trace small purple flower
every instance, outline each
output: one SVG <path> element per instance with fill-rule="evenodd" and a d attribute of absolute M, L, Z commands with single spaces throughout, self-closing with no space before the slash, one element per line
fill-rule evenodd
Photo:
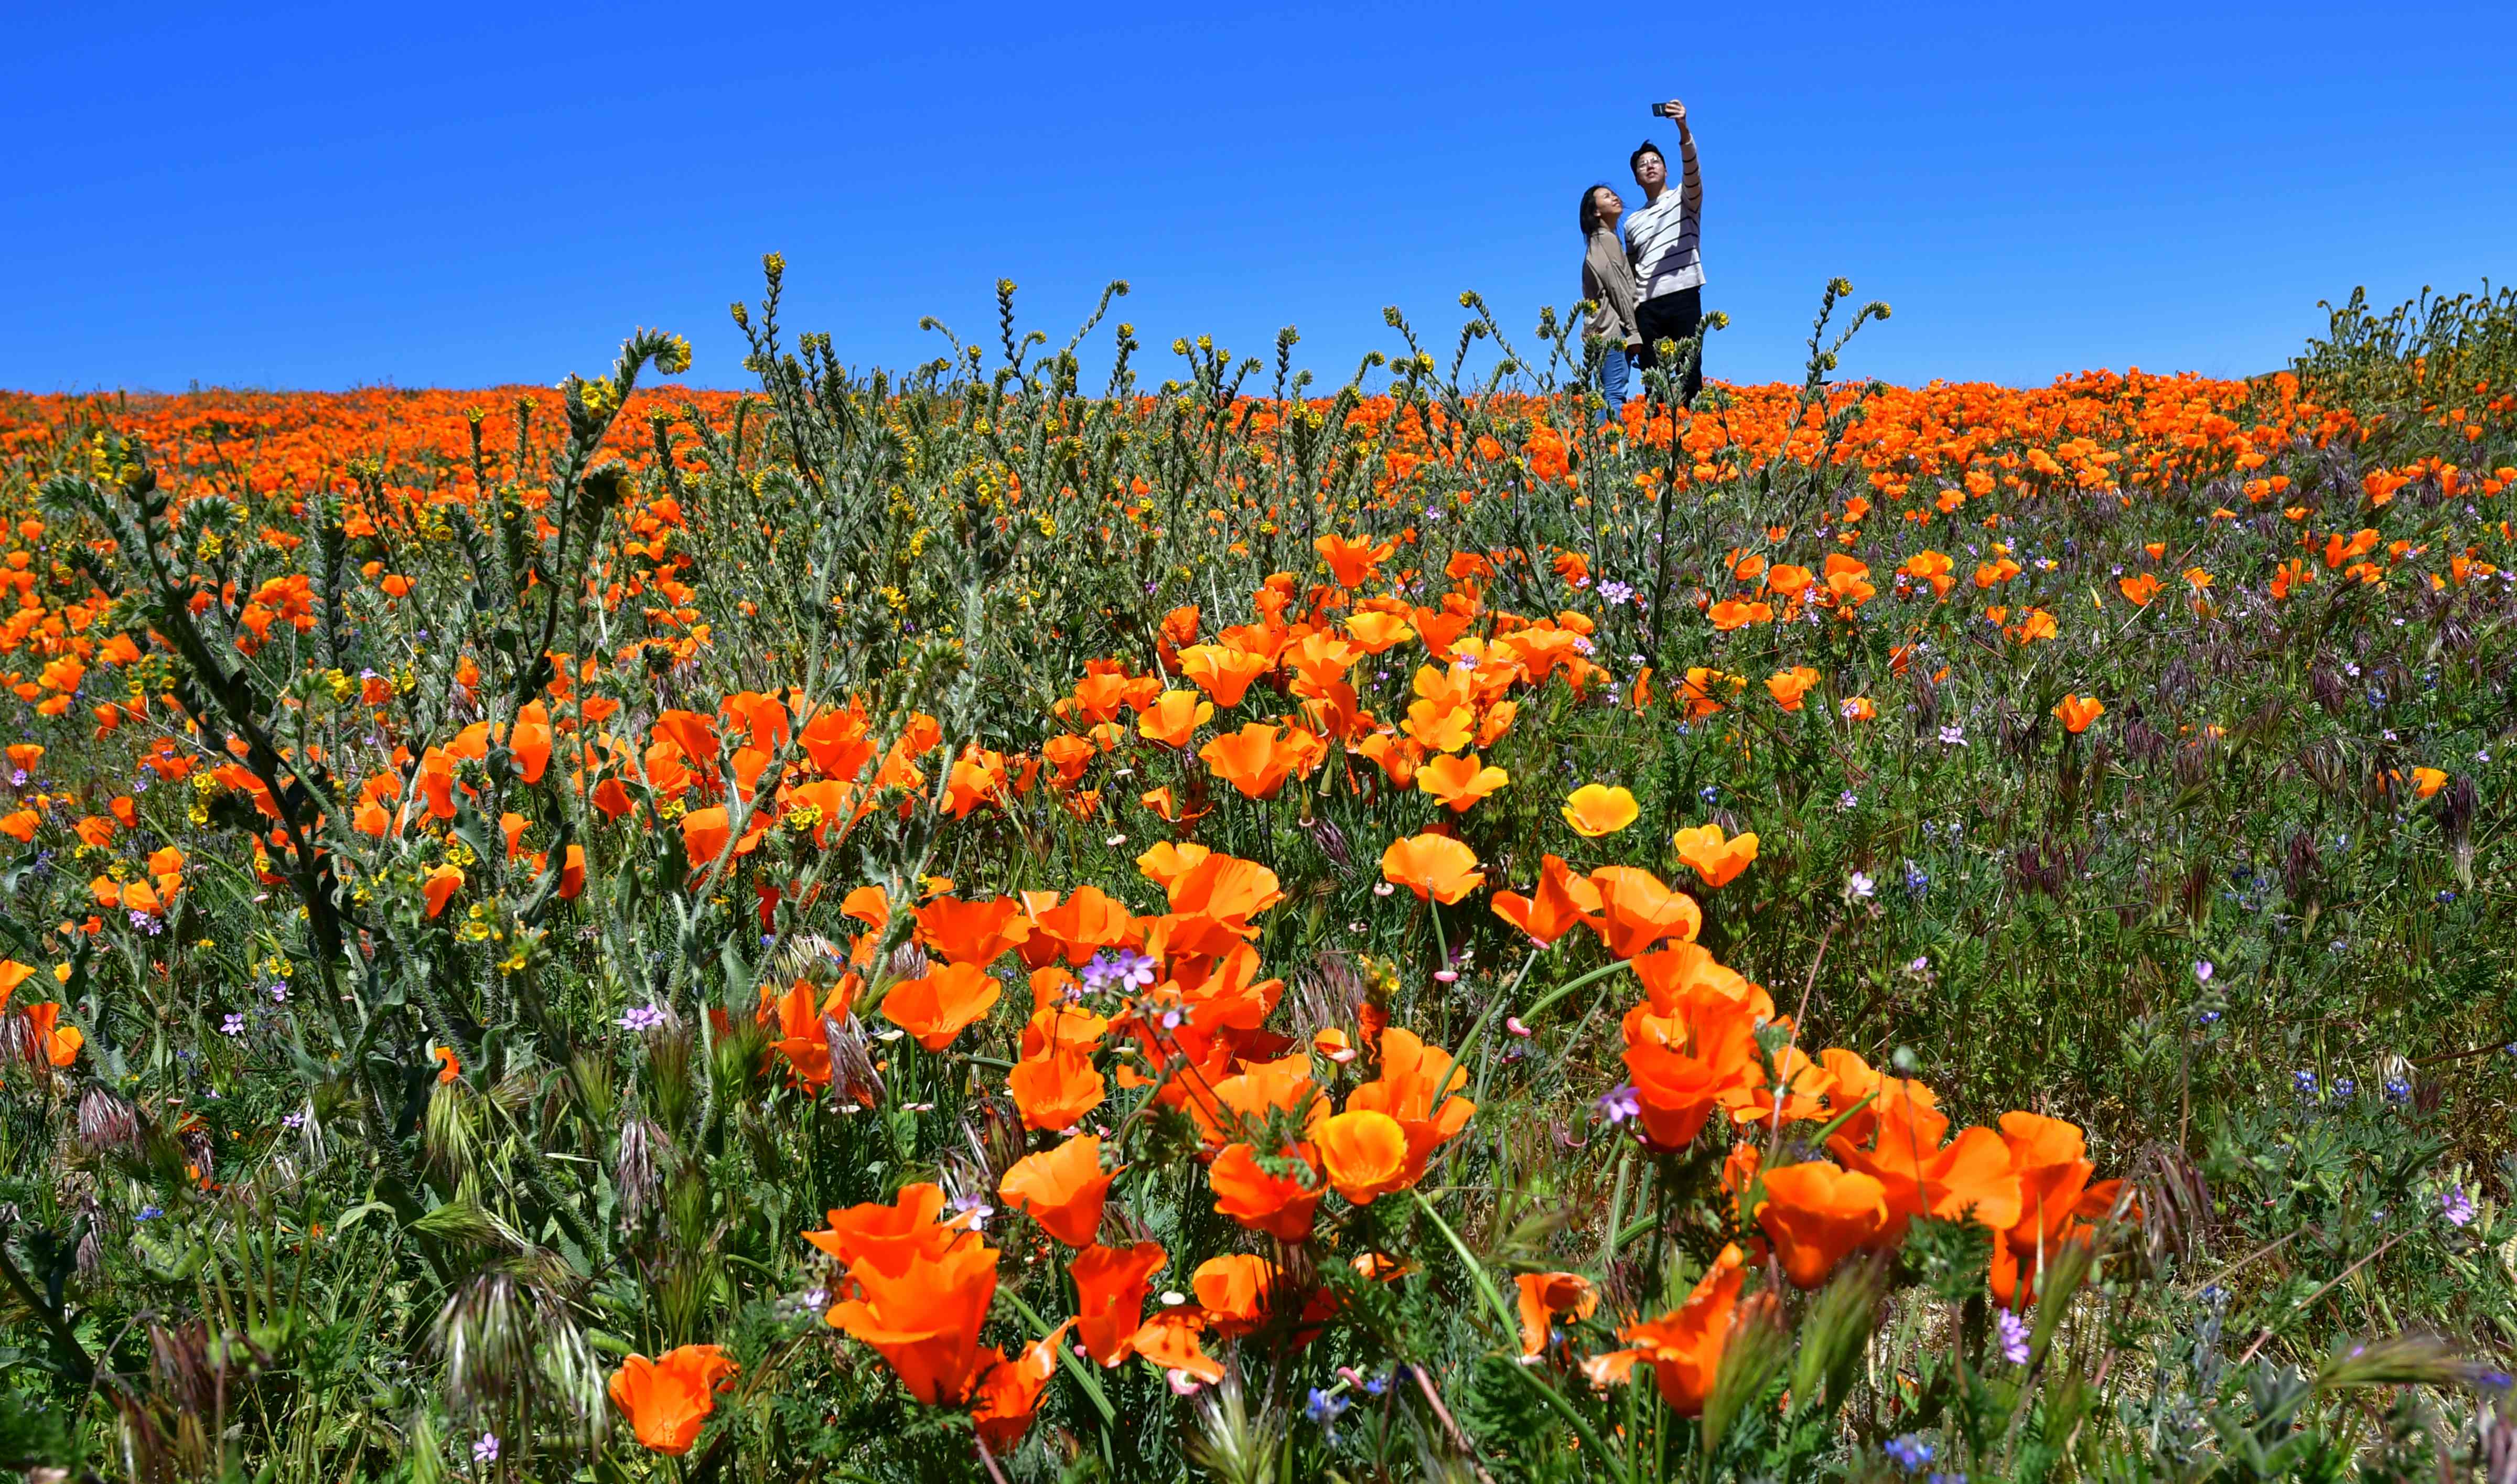
<path fill-rule="evenodd" d="M 269 987 L 270 996 L 275 1003 L 285 1003 L 289 996 L 289 986 L 284 982 L 276 982 Z"/>
<path fill-rule="evenodd" d="M 1599 595 L 1610 606 L 1620 606 L 1632 599 L 1635 591 L 1631 585 L 1618 581 L 1611 581 L 1600 585 Z"/>
<path fill-rule="evenodd" d="M 2459 1182 L 2452 1187 L 2442 1196 L 2443 1215 L 2452 1226 L 2460 1228 L 2470 1223 L 2476 1213 L 2475 1203 Z"/>
<path fill-rule="evenodd" d="M 1597 1107 L 1610 1124 L 1615 1125 L 1640 1117 L 1641 1110 L 1638 1092 L 1632 1083 L 1621 1083 L 1597 1099 Z"/>
<path fill-rule="evenodd" d="M 1919 1470 L 1934 1459 L 1935 1451 L 1932 1445 L 1910 1433 L 1889 1440 L 1882 1448 L 1889 1458 L 1909 1473 Z"/>
<path fill-rule="evenodd" d="M 967 1218 L 970 1231 L 984 1232 L 986 1222 L 995 1212 L 995 1208 L 978 1195 L 966 1194 L 955 1198 L 948 1204 L 952 1209 Z"/>
<path fill-rule="evenodd" d="M 1126 949 L 1097 953 L 1087 964 L 1081 977 L 1085 988 L 1095 991 L 1123 993 L 1129 989 L 1148 987 L 1153 983 L 1156 964 L 1153 957 Z"/>
<path fill-rule="evenodd" d="M 2222 1018 L 2222 1012 L 2217 1010 L 2205 1010 L 2197 1017 L 2199 1024 L 2206 1026 L 2214 1024 Z"/>
<path fill-rule="evenodd" d="M 303 1109 L 284 1116 L 281 1122 L 283 1128 L 294 1131 L 302 1128 L 307 1122 L 308 1116 Z"/>
<path fill-rule="evenodd" d="M 140 1208 L 134 1215 L 135 1221 L 144 1222 L 160 1218 L 164 1214 L 162 1208 L 152 1205 L 147 1205 Z"/>
<path fill-rule="evenodd" d="M 495 1433 L 485 1433 L 473 1444 L 472 1453 L 475 1462 L 484 1465 L 495 1463 L 500 1456 L 501 1442 Z"/>
<path fill-rule="evenodd" d="M 2003 1359 L 2011 1365 L 2026 1365 L 2030 1357 L 2030 1330 L 2026 1322 L 2014 1312 L 2004 1309 L 1996 1317 L 1996 1341 Z"/>
<path fill-rule="evenodd" d="M 2198 983 L 2208 984 L 2215 973 L 2215 965 L 2208 959 L 2197 959 L 2193 965 L 2193 972 Z"/>
<path fill-rule="evenodd" d="M 1873 878 L 1864 872 L 1856 870 L 1851 873 L 1847 887 L 1848 895 L 1855 900 L 1869 900 L 1874 896 L 1876 883 Z"/>
<path fill-rule="evenodd" d="M 2319 1082 L 2315 1072 L 2307 1070 L 2300 1070 L 2293 1073 L 2294 1085 L 2297 1091 L 2304 1096 L 2314 1097 L 2318 1090 Z"/>
<path fill-rule="evenodd" d="M 162 933 L 164 926 L 163 921 L 154 915 L 145 912 L 134 910 L 128 913 L 132 926 L 136 929 L 156 936 Z"/>
<path fill-rule="evenodd" d="M 622 1029 L 635 1033 L 643 1033 L 662 1029 L 668 1022 L 667 1012 L 661 1006 L 651 1003 L 629 1007 L 619 1017 L 618 1023 Z"/>
<path fill-rule="evenodd" d="M 1930 874 L 1914 864 L 1909 862 L 1904 865 L 1903 879 L 1905 887 L 1912 896 L 1920 897 L 1927 891 L 1930 883 Z"/>
<path fill-rule="evenodd" d="M 246 1028 L 246 1020 L 242 1013 L 229 1013 L 224 1018 L 221 1028 L 222 1034 L 232 1038 L 243 1036 Z"/>
<path fill-rule="evenodd" d="M 1939 731 L 1939 739 L 1943 745 L 1956 746 L 1968 745 L 1962 725 L 1951 724 L 1941 727 Z"/>

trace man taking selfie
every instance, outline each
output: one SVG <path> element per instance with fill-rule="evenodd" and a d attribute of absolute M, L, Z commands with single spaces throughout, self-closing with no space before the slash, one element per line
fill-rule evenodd
<path fill-rule="evenodd" d="M 1682 342 L 1696 334 L 1701 320 L 1702 273 L 1699 254 L 1699 216 L 1702 192 L 1695 144 L 1683 102 L 1673 101 L 1653 106 L 1655 115 L 1671 118 L 1678 128 L 1682 174 L 1679 190 L 1669 191 L 1668 165 L 1658 146 L 1647 139 L 1634 151 L 1629 163 L 1647 203 L 1626 219 L 1627 249 L 1634 266 L 1638 293 L 1637 325 L 1642 344 L 1636 363 L 1644 368 L 1657 364 L 1657 346 L 1663 339 Z M 1690 404 L 1701 388 L 1701 356 L 1692 366 L 1670 365 L 1664 369 L 1675 375 L 1684 370 L 1682 401 Z"/>

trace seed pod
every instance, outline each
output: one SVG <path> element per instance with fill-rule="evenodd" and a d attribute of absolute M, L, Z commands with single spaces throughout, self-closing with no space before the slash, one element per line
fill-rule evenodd
<path fill-rule="evenodd" d="M 96 1153 L 131 1148 L 137 1144 L 138 1126 L 136 1111 L 129 1102 L 102 1084 L 91 1085 L 80 1100 L 77 1117 L 78 1138 L 85 1147 Z"/>
<path fill-rule="evenodd" d="M 644 1116 L 634 1116 L 625 1121 L 619 1132 L 615 1156 L 614 1178 L 617 1211 L 624 1229 L 638 1226 L 653 1206 L 659 1186 L 657 1152 L 669 1144 L 662 1129 Z"/>

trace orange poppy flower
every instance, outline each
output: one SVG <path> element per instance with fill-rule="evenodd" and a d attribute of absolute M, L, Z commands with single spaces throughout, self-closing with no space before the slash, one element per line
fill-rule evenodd
<path fill-rule="evenodd" d="M 2449 775 L 2442 770 L 2424 766 L 2416 766 L 2412 770 L 2416 798 L 2427 799 L 2441 791 L 2449 780 Z"/>
<path fill-rule="evenodd" d="M 2053 709 L 2053 714 L 2062 721 L 2067 732 L 2075 735 L 2085 732 L 2089 725 L 2105 712 L 2105 705 L 2095 698 L 2082 699 L 2073 694 L 2068 694 Z"/>
<path fill-rule="evenodd" d="M 58 1025 L 63 1006 L 59 1002 L 47 1001 L 28 1005 L 22 1012 L 28 1038 L 50 1066 L 61 1069 L 72 1066 L 84 1041 L 83 1033 L 74 1027 Z"/>
<path fill-rule="evenodd" d="M 1141 737 L 1162 745 L 1176 748 L 1185 747 L 1198 728 L 1211 718 L 1215 709 L 1213 702 L 1202 700 L 1194 691 L 1166 691 L 1140 714 L 1137 729 Z"/>
<path fill-rule="evenodd" d="M 1221 645 L 1201 644 L 1179 652 L 1179 672 L 1209 696 L 1217 706 L 1228 707 L 1239 704 L 1253 682 L 1272 668 L 1271 657 Z"/>
<path fill-rule="evenodd" d="M 1522 1355 L 1535 1357 L 1546 1348 L 1556 1315 L 1570 1314 L 1577 1320 L 1589 1318 L 1597 1310 L 1600 1296 L 1596 1286 L 1580 1275 L 1568 1272 L 1546 1272 L 1518 1275 L 1515 1280 L 1518 1293 L 1517 1309 L 1522 1331 Z"/>
<path fill-rule="evenodd" d="M 1103 1171 L 1099 1161 L 1100 1139 L 1086 1133 L 1070 1139 L 1052 1150 L 1028 1156 L 1016 1162 L 1001 1179 L 999 1192 L 1010 1208 L 1029 1215 L 1058 1241 L 1072 1247 L 1089 1247 L 1099 1226 L 1107 1193 L 1116 1171 Z"/>
<path fill-rule="evenodd" d="M 1651 998 L 1628 1011 L 1623 1027 L 1627 1045 L 1624 1056 L 1635 1096 L 1642 1141 L 1653 1150 L 1671 1151 L 1690 1143 L 1716 1108 L 1757 1087 L 1764 1080 L 1755 1036 L 1757 1025 L 1772 1011 L 1770 999 L 1739 977 L 1706 960 L 1696 971 L 1683 972 L 1691 945 L 1638 961 L 1639 970 L 1650 964 Z"/>
<path fill-rule="evenodd" d="M 1762 1174 L 1765 1199 L 1756 1207 L 1755 1219 L 1772 1241 L 1786 1275 L 1800 1288 L 1811 1289 L 1820 1285 L 1845 1256 L 1873 1239 L 1887 1219 L 1885 1189 L 1875 1178 L 1820 1161 L 1765 1169 Z"/>
<path fill-rule="evenodd" d="M 1248 919 L 1285 900 L 1277 875 L 1263 865 L 1189 845 L 1178 850 L 1181 869 L 1161 881 L 1174 915 L 1205 918 L 1243 938 L 1256 938 L 1257 930 Z M 1190 851 L 1197 852 L 1194 860 L 1187 859 Z"/>
<path fill-rule="evenodd" d="M 913 909 L 918 941 L 952 963 L 983 968 L 1029 937 L 1033 927 L 1018 899 L 1002 897 L 969 902 L 941 895 Z"/>
<path fill-rule="evenodd" d="M 950 1044 L 961 1031 L 987 1014 L 1003 995 L 1001 982 L 981 968 L 965 963 L 945 963 L 923 977 L 895 984 L 882 997 L 880 1008 L 883 1016 L 910 1033 L 925 1050 L 940 1051 Z"/>
<path fill-rule="evenodd" d="M 805 1240 L 847 1266 L 872 1256 L 894 1269 L 914 1256 L 935 1256 L 972 1236 L 965 1226 L 939 1222 L 946 1202 L 941 1187 L 930 1182 L 916 1182 L 902 1186 L 891 1203 L 867 1203 L 827 1212 L 828 1229 L 802 1233 Z"/>
<path fill-rule="evenodd" d="M 1309 733 L 1253 720 L 1236 732 L 1212 739 L 1198 753 L 1214 775 L 1253 799 L 1272 798 L 1301 763 L 1309 748 L 1300 739 L 1308 739 Z"/>
<path fill-rule="evenodd" d="M 1227 1337 L 1249 1332 L 1264 1320 L 1280 1271 L 1274 1262 L 1257 1254 L 1231 1253 L 1211 1258 L 1194 1269 L 1191 1287 L 1196 1300 L 1219 1335 Z"/>
<path fill-rule="evenodd" d="M 1883 1076 L 1870 1067 L 1858 1054 L 1842 1048 L 1828 1048 L 1819 1052 L 1818 1061 L 1834 1081 L 1828 1093 L 1828 1115 L 1845 1119 L 1837 1132 L 1858 1145 L 1868 1142 L 1876 1128 L 1882 1107 L 1894 1100 L 1921 1110 L 1936 1110 L 1937 1097 L 1931 1088 L 1917 1081 Z"/>
<path fill-rule="evenodd" d="M 1900 1243 L 1910 1219 L 1921 1214 L 1947 1219 L 1973 1219 L 1998 1232 L 2017 1224 L 2021 1208 L 2021 1184 L 2002 1137 L 1989 1128 L 1968 1128 L 1944 1146 L 1940 1141 L 1948 1121 L 1936 1111 L 1909 1099 L 1889 1099 L 1879 1110 L 1872 1148 L 1861 1149 L 1840 1131 L 1828 1140 L 1830 1150 L 1847 1168 L 1869 1175 L 1883 1186 L 1888 1215 L 1872 1245 L 1885 1248 Z"/>
<path fill-rule="evenodd" d="M 1017 1445 L 1036 1417 L 1039 1401 L 1059 1365 L 1058 1348 L 1073 1320 L 1062 1322 L 1045 1336 L 1008 1357 L 997 1356 L 993 1350 L 981 1352 L 987 1359 L 971 1396 L 971 1417 L 981 1438 L 991 1449 L 1001 1452 Z"/>
<path fill-rule="evenodd" d="M 729 812 L 723 805 L 690 811 L 681 819 L 680 826 L 688 863 L 694 870 L 711 865 L 722 852 L 731 835 Z"/>
<path fill-rule="evenodd" d="M 612 1402 L 626 1416 L 640 1444 L 654 1452 L 676 1456 L 689 1452 L 715 1404 L 715 1394 L 729 1384 L 738 1368 L 716 1344 L 682 1345 L 654 1360 L 633 1352 L 610 1378 L 607 1388 Z"/>
<path fill-rule="evenodd" d="M 1410 888 L 1420 899 L 1432 899 L 1447 905 L 1456 903 L 1485 880 L 1472 851 L 1459 840 L 1429 832 L 1393 840 L 1382 857 L 1383 874 L 1387 881 Z"/>
<path fill-rule="evenodd" d="M 423 894 L 428 917 L 434 918 L 442 913 L 453 894 L 465 884 L 465 874 L 460 869 L 449 865 L 442 865 L 431 869 L 423 880 Z"/>
<path fill-rule="evenodd" d="M 1427 1045 L 1413 1031 L 1387 1027 L 1379 1038 L 1381 1076 L 1354 1088 L 1346 1098 L 1347 1109 L 1383 1113 L 1398 1123 L 1406 1142 L 1400 1188 L 1411 1187 L 1421 1179 L 1429 1153 L 1459 1133 L 1475 1111 L 1475 1103 L 1457 1094 L 1468 1077 L 1444 1048 Z"/>
<path fill-rule="evenodd" d="M 1633 793 L 1625 787 L 1590 784 L 1574 789 L 1559 812 L 1567 824 L 1585 837 L 1596 838 L 1618 832 L 1632 825 L 1640 815 L 1639 805 Z"/>
<path fill-rule="evenodd" d="M 1088 883 L 1077 887 L 1071 896 L 1057 906 L 1031 911 L 1032 935 L 1024 946 L 1026 961 L 1033 961 L 1033 952 L 1052 948 L 1062 954 L 1069 965 L 1082 966 L 1100 951 L 1131 941 L 1132 917 L 1126 905 Z M 1042 951 L 1036 962 L 1046 963 L 1049 954 Z"/>
<path fill-rule="evenodd" d="M 32 966 L 13 959 L 0 958 L 0 1010 L 5 1010 L 10 998 L 18 987 L 33 977 L 35 971 Z"/>
<path fill-rule="evenodd" d="M 1627 1347 L 1586 1360 L 1583 1367 L 1596 1386 L 1626 1380 L 1637 1364 L 1648 1366 L 1665 1403 L 1683 1418 L 1699 1416 L 1715 1380 L 1737 1309 L 1744 1279 L 1744 1254 L 1735 1244 L 1725 1247 L 1711 1269 L 1680 1307 L 1659 1319 L 1634 1324 L 1618 1331 Z"/>
<path fill-rule="evenodd" d="M 1207 1322 L 1203 1312 L 1192 1304 L 1163 1309 L 1148 1317 L 1127 1340 L 1128 1350 L 1166 1372 L 1211 1385 L 1221 1380 L 1224 1373 L 1220 1365 L 1205 1353 L 1198 1338 Z"/>
<path fill-rule="evenodd" d="M 1314 542 L 1314 549 L 1328 566 L 1333 578 L 1341 587 L 1354 590 L 1368 581 L 1380 564 L 1395 553 L 1395 542 L 1386 540 L 1375 543 L 1369 539 L 1353 540 L 1335 533 L 1318 537 Z"/>
<path fill-rule="evenodd" d="M 1234 1140 L 1244 1123 L 1254 1125 L 1264 1124 L 1272 1113 L 1298 1114 L 1306 1128 L 1317 1125 L 1329 1113 L 1311 1077 L 1308 1054 L 1298 1050 L 1276 1060 L 1245 1062 L 1241 1071 L 1214 1083 L 1208 1097 L 1191 1101 L 1190 1112 L 1209 1143 L 1219 1146 Z"/>
<path fill-rule="evenodd" d="M 2088 1240 L 2091 1231 L 2084 1217 L 2103 1217 L 2114 1207 L 2123 1183 L 2119 1180 L 2092 1181 L 2095 1166 L 2086 1159 L 2083 1131 L 2069 1122 L 2014 1111 L 1998 1119 L 1999 1131 L 2021 1184 L 2020 1219 L 2007 1230 L 1997 1233 L 1991 1277 L 1994 1298 L 2016 1307 L 2032 1295 L 2034 1279 L 2067 1243 Z"/>
<path fill-rule="evenodd" d="M 1077 1337 L 1086 1351 L 1105 1368 L 1119 1364 L 1129 1354 L 1129 1342 L 1142 1323 L 1142 1310 L 1152 1275 L 1167 1262 L 1167 1252 L 1158 1243 L 1140 1242 L 1122 1250 L 1093 1245 L 1084 1249 L 1068 1266 L 1078 1293 Z"/>
<path fill-rule="evenodd" d="M 1770 605 L 1763 602 L 1730 598 L 1712 603 L 1705 614 L 1717 631 L 1728 632 L 1753 624 L 1770 623 L 1774 618 Z"/>
<path fill-rule="evenodd" d="M 1764 683 L 1780 709 L 1788 713 L 1798 712 L 1803 708 L 1806 693 L 1817 685 L 1821 677 L 1816 669 L 1807 666 L 1798 666 L 1771 674 Z"/>
<path fill-rule="evenodd" d="M 1469 753 L 1464 756 L 1447 754 L 1434 757 L 1417 770 L 1416 786 L 1451 811 L 1460 814 L 1511 782 L 1507 770 L 1482 765 L 1478 754 Z"/>
<path fill-rule="evenodd" d="M 1550 854 L 1543 858 L 1541 878 L 1534 898 L 1512 892 L 1498 892 L 1491 901 L 1494 912 L 1541 944 L 1550 946 L 1574 926 L 1602 911 L 1600 893 L 1587 877 L 1574 875 L 1562 859 Z"/>
<path fill-rule="evenodd" d="M 983 1361 L 977 1338 L 998 1285 L 998 1253 L 983 1242 L 966 1241 L 933 1256 L 917 1251 L 870 1252 L 848 1267 L 849 1288 L 858 1295 L 837 1303 L 828 1312 L 828 1322 L 879 1354 L 915 1399 L 927 1406 L 958 1404 L 968 1395 Z"/>
<path fill-rule="evenodd" d="M 1710 888 L 1719 889 L 1737 877 L 1758 857 L 1759 837 L 1751 831 L 1725 840 L 1722 828 L 1716 823 L 1677 830 L 1672 842 L 1681 860 L 1694 869 Z"/>
<path fill-rule="evenodd" d="M 1701 927 L 1701 913 L 1692 899 L 1666 886 L 1651 872 L 1633 867 L 1607 867 L 1591 871 L 1589 880 L 1598 893 L 1600 905 L 1599 915 L 1589 920 L 1610 952 L 1620 958 L 1632 958 L 1669 938 L 1692 941 Z"/>
<path fill-rule="evenodd" d="M 1325 1120 L 1313 1132 L 1323 1171 L 1339 1193 L 1354 1205 L 1367 1205 L 1381 1195 L 1406 1187 L 1407 1135 L 1396 1120 L 1381 1112 L 1351 1109 Z"/>
<path fill-rule="evenodd" d="M 1069 1050 L 1054 1050 L 1043 1055 L 1024 1057 L 1007 1076 L 1008 1087 L 1026 1127 L 1052 1132 L 1073 1127 L 1107 1098 L 1106 1081 L 1084 1052 Z"/>
<path fill-rule="evenodd" d="M 1291 1244 L 1306 1241 L 1311 1234 L 1314 1214 L 1325 1191 L 1305 1186 L 1298 1176 L 1272 1174 L 1260 1166 L 1254 1146 L 1236 1142 L 1220 1150 L 1208 1169 L 1209 1184 L 1216 1197 L 1215 1209 L 1249 1229 L 1259 1231 Z M 1308 1151 L 1290 1150 L 1288 1155 L 1308 1164 Z"/>
<path fill-rule="evenodd" d="M 1415 632 L 1405 617 L 1383 611 L 1367 611 L 1353 614 L 1344 621 L 1348 634 L 1367 654 L 1379 655 L 1414 636 Z"/>

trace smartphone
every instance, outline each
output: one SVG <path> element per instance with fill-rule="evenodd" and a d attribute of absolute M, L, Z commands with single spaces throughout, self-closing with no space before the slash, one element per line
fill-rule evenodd
<path fill-rule="evenodd" d="M 1670 106 L 1666 103 L 1651 105 L 1651 115 L 1657 117 L 1671 117 Z"/>

